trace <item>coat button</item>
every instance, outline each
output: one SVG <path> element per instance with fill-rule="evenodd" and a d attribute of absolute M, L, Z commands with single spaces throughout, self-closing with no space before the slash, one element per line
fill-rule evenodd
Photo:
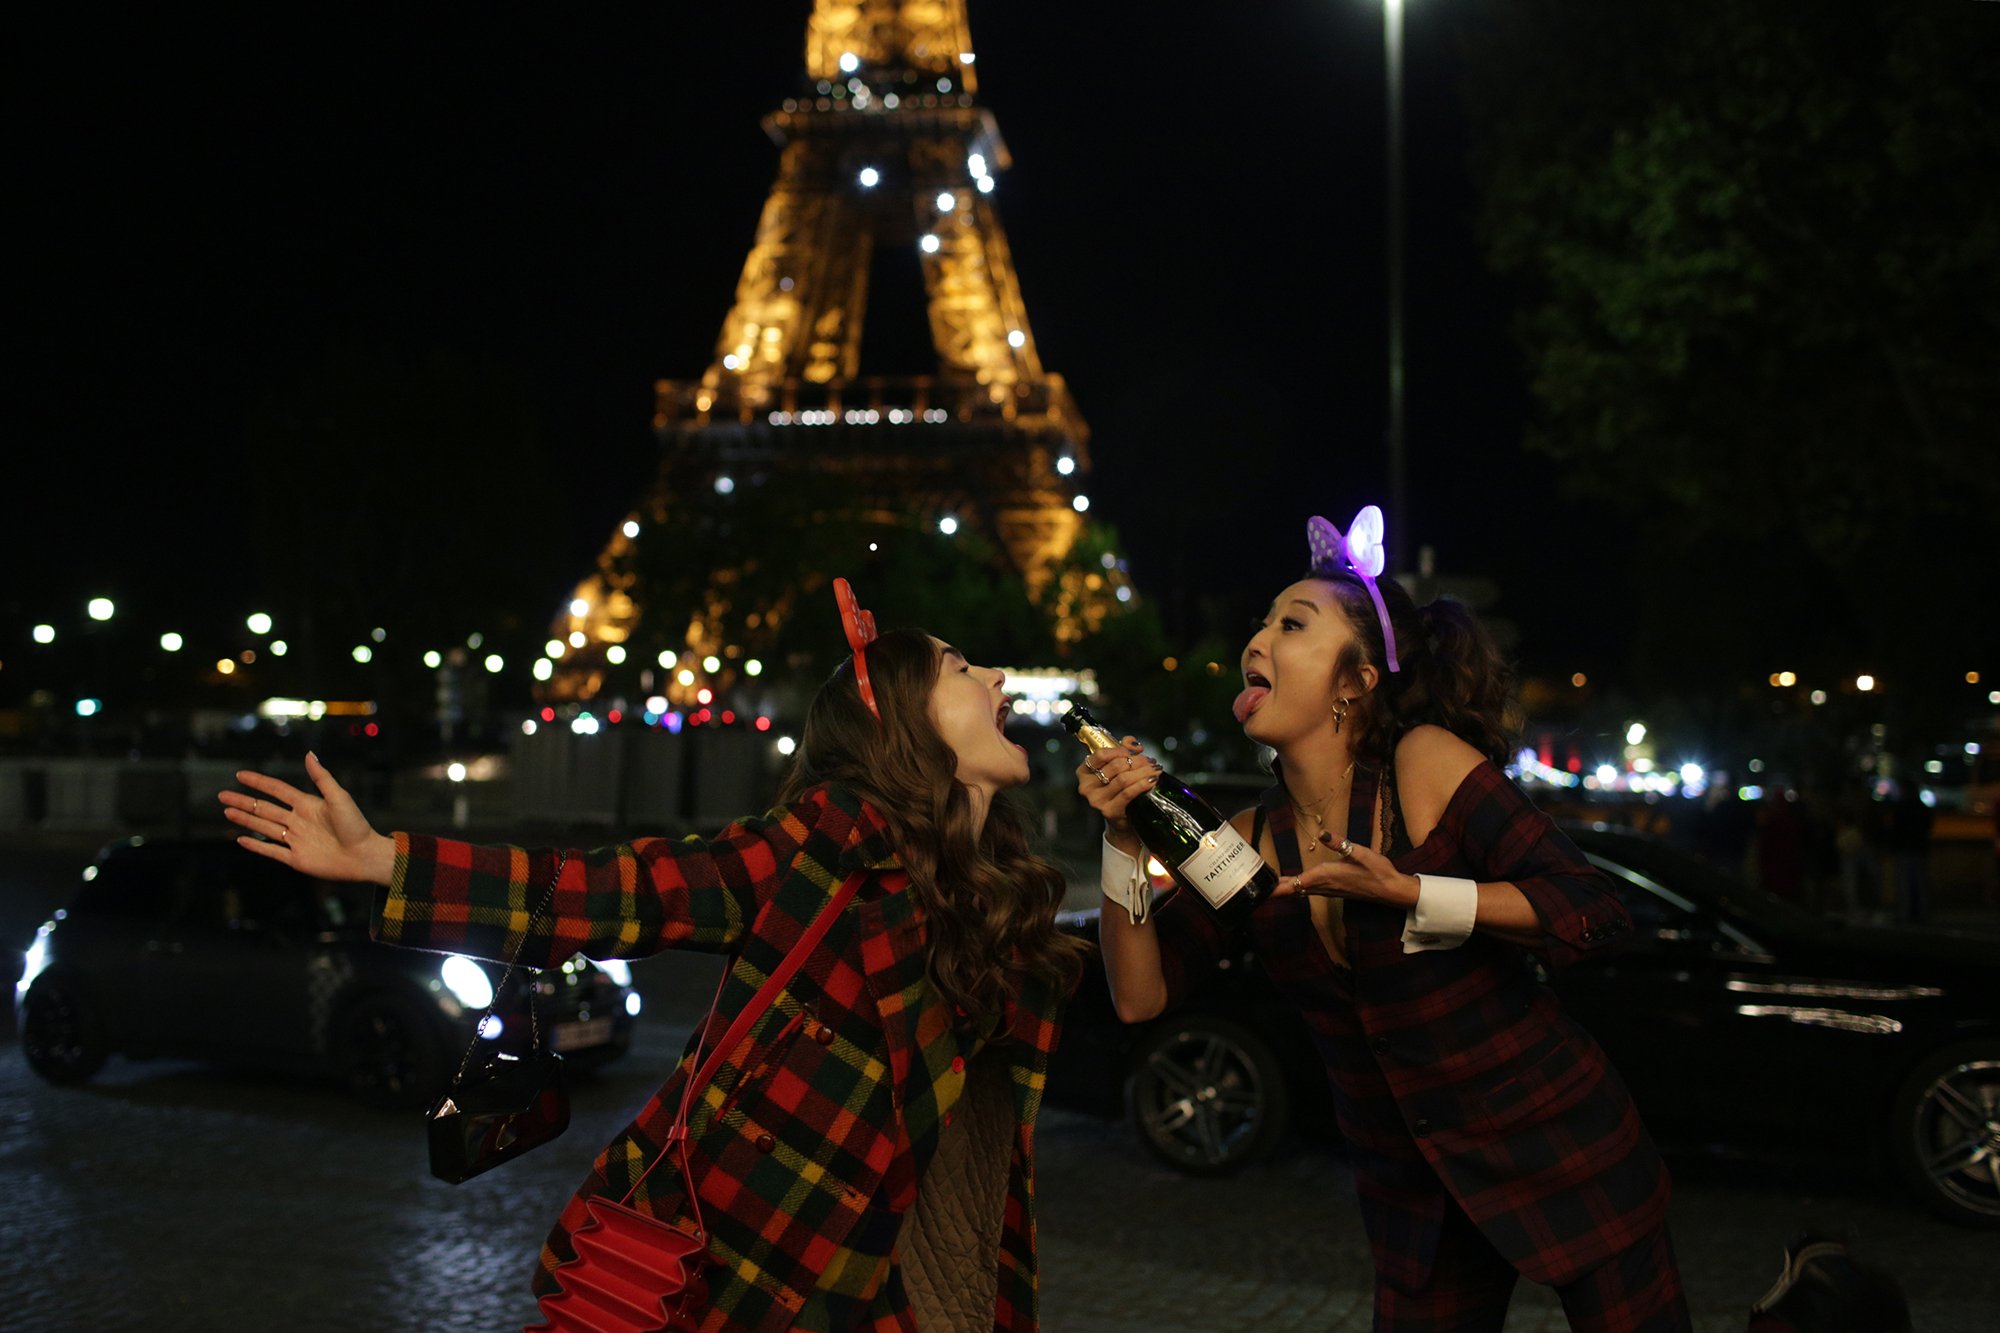
<path fill-rule="evenodd" d="M 965 1060 L 961 1057 L 954 1057 L 951 1063 L 951 1071 L 957 1074 L 962 1074 L 965 1069 Z"/>
<path fill-rule="evenodd" d="M 753 1146 L 761 1153 L 771 1153 L 775 1146 L 775 1139 L 770 1133 L 764 1132 L 757 1135 L 753 1141 Z"/>
<path fill-rule="evenodd" d="M 1427 1137 L 1430 1132 L 1430 1123 L 1427 1118 L 1420 1117 L 1413 1123 L 1413 1132 L 1418 1137 Z"/>
<path fill-rule="evenodd" d="M 1385 1036 L 1377 1036 L 1371 1041 L 1372 1050 L 1378 1054 L 1383 1054 L 1388 1052 L 1390 1045 L 1389 1039 Z"/>
<path fill-rule="evenodd" d="M 823 1024 L 816 1024 L 811 1036 L 814 1041 L 824 1047 L 831 1046 L 836 1038 L 836 1034 L 830 1026 Z"/>

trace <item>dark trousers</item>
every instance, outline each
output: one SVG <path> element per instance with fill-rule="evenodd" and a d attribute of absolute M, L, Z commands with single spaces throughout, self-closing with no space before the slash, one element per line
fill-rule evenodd
<path fill-rule="evenodd" d="M 1501 1333 L 1518 1274 L 1455 1204 L 1448 1207 L 1429 1281 L 1421 1290 L 1406 1291 L 1377 1278 L 1373 1327 L 1377 1333 Z M 1670 1240 L 1665 1226 L 1557 1290 L 1572 1330 L 1582 1333 L 1690 1333 L 1692 1324 Z"/>

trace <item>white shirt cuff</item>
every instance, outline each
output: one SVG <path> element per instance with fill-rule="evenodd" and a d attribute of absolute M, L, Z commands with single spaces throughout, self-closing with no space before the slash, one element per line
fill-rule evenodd
<path fill-rule="evenodd" d="M 1108 836 L 1103 839 L 1100 879 L 1101 891 L 1112 903 L 1126 910 L 1133 924 L 1143 923 L 1150 914 L 1151 887 L 1142 870 L 1141 862 L 1133 858 L 1111 843 Z"/>
<path fill-rule="evenodd" d="M 1419 874 L 1419 896 L 1416 904 L 1408 911 L 1402 939 L 1403 951 L 1409 953 L 1458 947 L 1471 935 L 1475 923 L 1478 897 L 1476 881 L 1465 879 Z"/>

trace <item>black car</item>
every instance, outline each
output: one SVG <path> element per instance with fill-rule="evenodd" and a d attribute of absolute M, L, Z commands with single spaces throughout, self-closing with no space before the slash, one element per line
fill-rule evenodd
<path fill-rule="evenodd" d="M 1565 829 L 1592 862 L 1607 871 L 1636 923 L 1632 948 L 1608 959 L 1570 967 L 1549 978 L 1570 1013 L 1594 1033 L 1630 1087 L 1650 1130 L 1667 1145 L 1780 1157 L 1830 1157 L 1894 1169 L 1931 1208 L 1960 1223 L 2000 1227 L 2000 937 L 1843 925 L 1754 890 L 1661 842 L 1601 826 Z M 1130 1113 L 1144 1141 L 1163 1159 L 1191 1172 L 1227 1171 L 1266 1151 L 1291 1125 L 1334 1135 L 1325 1075 L 1301 1020 L 1269 987 L 1247 946 L 1229 957 L 1210 983 L 1175 1012 L 1132 1027 L 1118 1023 L 1101 973 L 1087 977 L 1068 1018 L 1048 1085 L 1050 1103 L 1110 1116 Z M 1095 910 L 1064 916 L 1066 928 L 1095 937 Z"/>
<path fill-rule="evenodd" d="M 436 1095 L 454 1071 L 505 969 L 472 959 L 377 944 L 367 935 L 374 888 L 314 880 L 226 841 L 130 839 L 104 849 L 68 907 L 38 929 L 16 988 L 16 1019 L 25 1058 L 40 1076 L 59 1085 L 87 1081 L 111 1054 L 184 1057 L 334 1074 L 362 1099 L 381 1105 L 422 1104 Z M 624 962 L 594 963 L 580 955 L 533 978 L 539 1031 L 573 1069 L 594 1067 L 626 1053 L 639 1003 Z M 523 984 L 518 974 L 485 1034 L 506 1049 L 528 1050 L 533 1038 Z"/>

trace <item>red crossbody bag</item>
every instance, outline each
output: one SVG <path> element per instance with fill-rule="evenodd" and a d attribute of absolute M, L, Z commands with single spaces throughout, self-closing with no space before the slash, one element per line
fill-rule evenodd
<path fill-rule="evenodd" d="M 703 1270 L 714 1263 L 687 1158 L 687 1123 L 694 1096 L 711 1082 L 725 1055 L 735 1049 L 821 940 L 859 886 L 863 875 L 855 874 L 842 884 L 703 1060 L 699 1040 L 694 1055 L 695 1069 L 685 1085 L 678 1112 L 661 1152 L 618 1201 L 599 1195 L 584 1200 L 586 1219 L 570 1236 L 576 1256 L 552 1272 L 559 1290 L 541 1298 L 538 1305 L 545 1320 L 526 1333 L 693 1333 L 709 1294 Z M 693 1222 L 691 1231 L 630 1207 L 630 1199 L 647 1176 L 671 1155 L 681 1176 Z M 715 1011 L 714 1003 L 700 1030 L 704 1038 Z M 715 1003 L 730 972 L 726 968 Z"/>

